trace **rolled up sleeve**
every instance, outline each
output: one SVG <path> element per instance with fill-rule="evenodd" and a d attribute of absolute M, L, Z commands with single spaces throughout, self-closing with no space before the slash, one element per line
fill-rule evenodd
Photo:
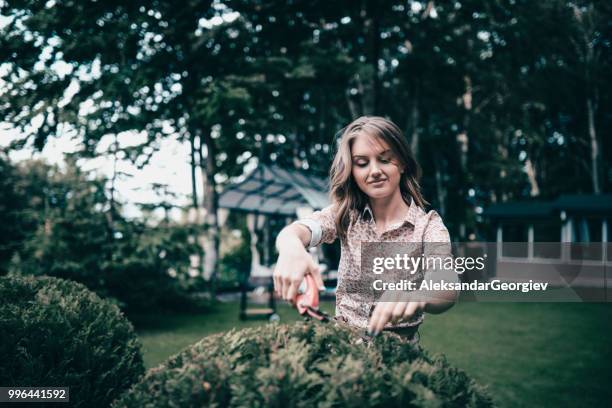
<path fill-rule="evenodd" d="M 311 232 L 311 239 L 308 248 L 314 247 L 319 245 L 322 243 L 333 243 L 337 236 L 335 221 L 335 216 L 334 207 L 330 205 L 330 206 L 323 208 L 322 210 L 316 211 L 308 217 L 300 219 L 294 222 L 306 226 Z"/>

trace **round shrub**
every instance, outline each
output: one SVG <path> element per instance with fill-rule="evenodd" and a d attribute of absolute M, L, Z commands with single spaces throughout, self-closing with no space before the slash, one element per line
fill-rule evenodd
<path fill-rule="evenodd" d="M 185 407 L 213 406 L 218 407 L 339 407 L 348 406 L 371 407 L 426 406 L 488 407 L 492 405 L 491 398 L 462 371 L 450 366 L 443 357 L 432 358 L 420 348 L 412 345 L 393 334 L 385 334 L 373 340 L 364 340 L 356 330 L 337 323 L 325 324 L 306 322 L 293 325 L 268 325 L 210 336 L 173 357 L 159 367 L 150 370 L 143 379 L 114 403 L 113 408 L 170 406 Z"/>
<path fill-rule="evenodd" d="M 144 372 L 141 350 L 132 326 L 115 305 L 103 300 L 80 284 L 56 278 L 40 277 L 0 276 L 0 355 L 2 359 L 0 366 L 0 386 L 57 386 L 69 387 L 70 407 L 108 407 L 112 401 L 140 378 Z"/>

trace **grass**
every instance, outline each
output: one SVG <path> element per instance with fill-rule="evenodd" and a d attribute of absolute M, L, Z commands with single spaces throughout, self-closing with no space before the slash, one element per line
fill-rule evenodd
<path fill-rule="evenodd" d="M 442 315 L 428 315 L 420 331 L 422 346 L 433 353 L 444 353 L 452 364 L 465 370 L 480 383 L 488 387 L 497 404 L 503 407 L 560 406 L 609 406 L 612 396 L 610 377 L 612 358 L 612 304 L 562 303 L 462 303 Z M 265 320 L 241 322 L 238 318 L 238 303 L 224 303 L 208 314 L 198 315 L 136 316 L 132 318 L 142 342 L 146 367 L 152 367 L 206 335 L 232 329 L 264 324 Z M 278 310 L 282 322 L 290 322 L 299 319 L 295 311 L 284 305 L 279 305 Z M 333 304 L 325 303 L 322 308 L 329 313 L 333 313 Z"/>
<path fill-rule="evenodd" d="M 465 370 L 481 384 L 487 384 L 498 405 L 507 407 L 534 406 L 608 406 L 612 400 L 612 390 L 609 385 L 612 360 L 612 304 L 562 303 L 465 303 L 442 315 L 428 316 L 421 330 L 423 346 L 431 352 L 444 353 L 452 364 Z"/>

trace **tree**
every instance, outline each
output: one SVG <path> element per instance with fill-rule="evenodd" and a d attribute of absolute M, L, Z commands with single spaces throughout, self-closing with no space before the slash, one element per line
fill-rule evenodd
<path fill-rule="evenodd" d="M 26 138 L 15 143 L 12 147 L 20 147 L 32 141 L 40 150 L 49 138 L 61 132 L 73 132 L 82 142 L 82 156 L 94 156 L 97 143 L 106 135 L 129 131 L 146 133 L 146 143 L 126 150 L 128 157 L 141 166 L 147 163 L 160 139 L 172 133 L 198 139 L 201 156 L 200 166 L 204 175 L 205 208 L 213 245 L 208 248 L 207 255 L 215 260 L 218 247 L 216 213 L 217 144 L 211 134 L 220 111 L 226 113 L 232 103 L 237 103 L 246 96 L 240 89 L 240 80 L 232 76 L 231 67 L 242 68 L 230 55 L 240 22 L 234 24 L 210 25 L 213 16 L 219 18 L 219 8 L 211 7 L 211 2 L 199 2 L 178 7 L 169 2 L 137 2 L 126 5 L 116 2 L 59 2 L 53 5 L 45 2 L 22 3 L 9 1 L 2 6 L 2 14 L 10 16 L 10 23 L 4 28 L 2 38 L 3 60 L 7 61 L 2 109 L 3 117 L 26 134 Z M 214 269 L 208 273 L 214 280 Z"/>
<path fill-rule="evenodd" d="M 189 256 L 195 251 L 194 244 L 189 244 L 190 228 L 166 223 L 151 226 L 139 221 L 129 221 L 121 216 L 120 203 L 116 202 L 116 213 L 114 218 L 109 218 L 111 204 L 105 187 L 108 181 L 103 178 L 95 178 L 79 169 L 74 160 L 68 160 L 65 170 L 39 161 L 24 162 L 18 167 L 12 180 L 19 196 L 28 198 L 19 202 L 19 207 L 11 214 L 15 220 L 23 220 L 15 229 L 21 234 L 13 238 L 8 269 L 17 274 L 56 276 L 82 283 L 102 296 L 114 298 L 125 308 L 131 311 L 165 307 L 192 306 L 185 293 L 192 283 L 189 276 Z"/>
<path fill-rule="evenodd" d="M 246 161 L 255 159 L 327 174 L 337 131 L 360 114 L 387 115 L 404 129 L 425 170 L 423 188 L 435 207 L 441 210 L 452 231 L 463 237 L 475 228 L 474 207 L 530 196 L 550 197 L 568 191 L 606 191 L 610 146 L 601 135 L 609 125 L 610 81 L 604 74 L 610 65 L 610 6 L 600 1 L 531 2 L 523 0 L 461 0 L 450 3 L 430 1 L 255 2 L 242 0 L 220 0 L 177 5 L 159 1 L 124 4 L 113 2 L 5 2 L 1 10 L 8 22 L 0 34 L 3 64 L 0 114 L 29 137 L 13 144 L 15 148 L 31 142 L 40 148 L 57 132 L 71 133 L 82 142 L 81 156 L 93 156 L 101 138 L 133 131 L 147 136 L 143 144 L 124 150 L 128 158 L 143 167 L 165 136 L 177 135 L 191 146 L 193 206 L 202 205 L 206 220 L 199 233 L 206 236 L 206 274 L 214 278 L 219 236 L 216 215 L 216 196 L 219 185 L 240 174 Z M 203 185 L 197 183 L 198 173 L 202 173 Z"/>

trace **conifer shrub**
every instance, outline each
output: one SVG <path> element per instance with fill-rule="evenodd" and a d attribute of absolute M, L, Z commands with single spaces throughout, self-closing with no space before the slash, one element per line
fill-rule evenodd
<path fill-rule="evenodd" d="M 2 359 L 0 366 L 0 386 L 69 387 L 70 407 L 108 407 L 113 400 L 138 380 L 145 373 L 140 346 L 131 324 L 121 313 L 118 307 L 100 298 L 80 284 L 52 277 L 6 276 L 0 278 L 0 355 Z M 35 404 L 40 407 L 45 406 L 42 402 Z"/>
<path fill-rule="evenodd" d="M 361 407 L 429 406 L 487 407 L 492 405 L 491 399 L 484 390 L 462 371 L 449 365 L 443 357 L 431 357 L 419 347 L 413 345 L 393 334 L 385 334 L 372 340 L 363 339 L 358 331 L 337 323 L 300 322 L 294 325 L 271 324 L 207 337 L 173 357 L 159 367 L 151 369 L 143 379 L 114 403 L 113 408 L 172 406 L 189 407 L 213 406 L 218 407 L 337 407 L 354 406 Z"/>

